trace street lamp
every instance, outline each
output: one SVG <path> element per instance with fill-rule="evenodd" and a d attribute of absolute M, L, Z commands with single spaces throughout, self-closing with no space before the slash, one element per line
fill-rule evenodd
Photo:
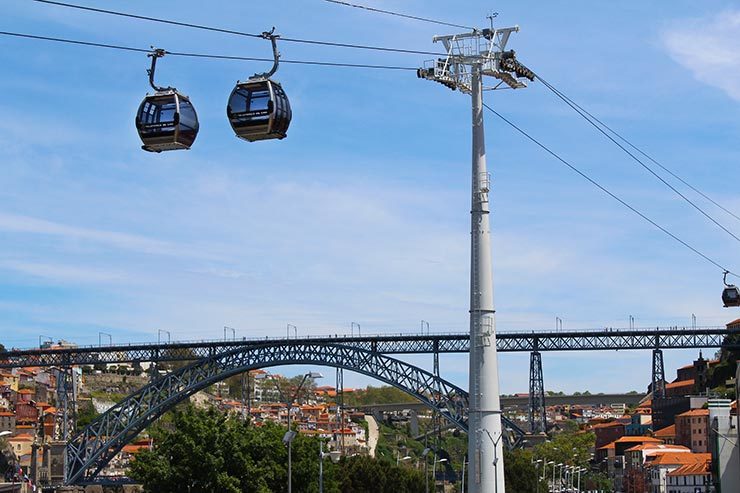
<path fill-rule="evenodd" d="M 425 466 L 424 474 L 425 478 L 425 493 L 429 493 L 428 471 L 428 459 L 427 457 L 431 450 L 430 448 L 425 448 L 422 452 L 420 456 L 424 458 Z"/>
<path fill-rule="evenodd" d="M 319 456 L 320 460 L 319 479 L 319 493 L 323 493 L 323 463 L 324 459 L 328 456 L 332 462 L 336 464 L 340 459 L 341 451 L 331 451 L 327 453 L 323 452 L 323 440 L 320 440 L 320 445 Z"/>
<path fill-rule="evenodd" d="M 400 456 L 400 450 L 397 450 L 397 461 L 396 465 L 399 466 L 401 461 L 406 461 L 411 459 L 411 457 L 407 455 L 402 458 Z"/>
<path fill-rule="evenodd" d="M 465 468 L 467 460 L 467 458 L 464 454 L 463 459 L 462 465 L 461 484 L 461 493 L 464 493 L 465 489 Z"/>
<path fill-rule="evenodd" d="M 536 487 L 536 493 L 539 493 L 539 470 L 540 464 L 544 462 L 541 458 L 537 460 L 532 462 L 535 464 L 536 471 L 536 475 L 535 476 L 537 480 Z"/>
<path fill-rule="evenodd" d="M 442 458 L 438 460 L 436 458 L 436 453 L 435 456 L 433 468 L 433 476 L 434 480 L 435 490 L 436 492 L 436 464 L 439 463 L 445 463 L 449 460 L 446 458 Z M 444 490 L 444 484 L 446 477 L 446 469 L 445 471 L 443 467 L 443 481 L 442 485 Z"/>
<path fill-rule="evenodd" d="M 558 463 L 553 466 L 553 472 L 551 485 L 551 489 L 552 493 L 556 492 L 555 491 L 555 482 L 556 470 L 559 466 L 560 467 L 564 465 L 562 463 Z"/>
<path fill-rule="evenodd" d="M 290 401 L 286 400 L 277 381 L 275 381 L 275 386 L 282 401 L 286 403 L 287 407 L 287 431 L 282 440 L 284 444 L 288 446 L 288 493 L 292 493 L 292 442 L 298 433 L 291 429 L 291 411 L 292 403 L 297 399 L 300 392 L 307 379 L 314 379 L 323 378 L 322 374 L 318 372 L 309 372 L 304 374 L 302 379 Z M 267 374 L 256 375 L 255 378 L 261 379 L 266 378 Z"/>
<path fill-rule="evenodd" d="M 556 464 L 553 462 L 555 461 L 548 461 L 550 462 L 545 462 L 543 465 L 543 469 L 541 478 L 538 479 L 538 481 L 542 481 L 545 480 L 546 476 L 546 470 L 547 466 Z"/>

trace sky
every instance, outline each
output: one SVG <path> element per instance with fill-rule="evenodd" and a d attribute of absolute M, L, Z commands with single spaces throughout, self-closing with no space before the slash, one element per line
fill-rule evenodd
<path fill-rule="evenodd" d="M 224 325 L 235 328 L 237 337 L 279 336 L 292 323 L 301 335 L 349 333 L 351 322 L 359 323 L 363 334 L 418 333 L 423 318 L 434 333 L 468 330 L 470 119 L 469 97 L 404 71 L 335 68 L 282 64 L 276 75 L 290 98 L 294 116 L 286 140 L 248 143 L 235 138 L 225 116 L 225 103 L 236 81 L 270 68 L 266 63 L 168 56 L 158 62 L 157 80 L 191 96 L 202 127 L 192 150 L 155 154 L 143 152 L 134 125 L 134 114 L 148 87 L 146 54 L 0 37 L 0 342 L 9 347 L 33 347 L 41 336 L 93 345 L 104 331 L 115 343 L 155 341 L 160 328 L 177 340 L 220 339 Z M 365 5 L 484 28 L 494 7 L 497 27 L 521 26 L 508 42 L 522 62 L 683 178 L 733 212 L 740 212 L 738 183 L 740 155 L 740 4 L 729 2 L 652 2 L 528 1 L 472 2 L 366 0 Z M 497 331 L 553 330 L 558 316 L 567 330 L 627 326 L 631 315 L 637 327 L 690 326 L 692 313 L 700 326 L 723 325 L 740 314 L 721 305 L 722 271 L 641 219 L 518 134 L 491 113 L 485 113 L 487 156 L 492 178 L 492 247 Z M 486 102 L 633 206 L 727 269 L 739 273 L 738 244 L 588 125 L 537 81 L 524 90 L 486 92 Z M 320 0 L 253 2 L 220 1 L 207 8 L 199 1 L 168 2 L 79 0 L 85 5 L 251 32 L 275 29 L 282 36 L 437 52 L 432 36 L 462 30 L 354 9 Z M 268 41 L 83 12 L 27 0 L 5 0 L 0 6 L 0 30 L 171 51 L 269 58 Z M 549 390 L 614 392 L 645 389 L 650 380 L 650 352 L 544 353 L 545 387 Z M 280 42 L 282 58 L 417 67 L 432 56 L 345 49 Z M 528 354 L 504 354 L 499 357 L 502 393 L 525 392 L 528 384 Z M 467 388 L 466 356 L 442 356 L 441 373 L 454 383 Z M 739 222 L 673 180 L 673 184 L 738 236 Z M 667 374 L 698 356 L 694 350 L 665 352 Z M 372 379 L 347 374 L 346 386 L 373 384 Z M 403 358 L 429 368 L 432 358 Z"/>

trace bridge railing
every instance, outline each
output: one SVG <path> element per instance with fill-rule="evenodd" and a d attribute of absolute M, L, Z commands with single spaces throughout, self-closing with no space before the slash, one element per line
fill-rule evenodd
<path fill-rule="evenodd" d="M 371 339 L 378 339 L 399 337 L 404 338 L 417 338 L 421 340 L 432 338 L 467 337 L 469 332 L 433 332 L 424 334 L 417 332 L 391 332 L 371 333 L 358 335 L 336 333 L 302 335 L 298 337 L 266 336 L 252 337 L 201 339 L 186 339 L 167 341 L 149 341 L 103 344 L 76 344 L 62 347 L 66 349 L 104 349 L 109 350 L 118 348 L 124 350 L 131 347 L 156 347 L 166 345 L 190 345 L 239 344 L 240 342 L 257 343 L 261 341 L 314 340 L 335 339 L 365 341 Z M 495 333 L 500 337 L 522 336 L 559 337 L 559 336 L 606 333 L 614 334 L 647 333 L 681 331 L 690 331 L 723 330 L 727 328 L 723 325 L 713 326 L 677 326 L 635 327 L 631 328 L 621 327 L 603 327 L 587 329 L 572 329 L 562 330 L 543 329 L 521 330 L 500 330 Z M 13 348 L 8 351 L 35 351 L 43 348 L 37 347 Z M 58 345 L 42 349 L 46 350 L 58 349 Z"/>

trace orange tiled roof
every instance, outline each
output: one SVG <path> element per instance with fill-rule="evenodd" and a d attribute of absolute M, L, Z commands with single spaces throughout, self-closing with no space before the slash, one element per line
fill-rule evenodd
<path fill-rule="evenodd" d="M 123 452 L 131 454 L 136 453 L 142 450 L 146 450 L 150 448 L 148 444 L 129 444 L 124 446 L 122 450 Z"/>
<path fill-rule="evenodd" d="M 677 415 L 677 417 L 702 416 L 708 416 L 709 414 L 709 410 L 707 409 L 693 409 Z"/>
<path fill-rule="evenodd" d="M 599 448 L 598 450 L 604 450 L 615 449 L 615 442 L 610 442 L 610 443 Z"/>
<path fill-rule="evenodd" d="M 662 443 L 662 440 L 655 438 L 647 436 L 624 436 L 615 441 L 615 443 L 644 443 L 648 442 L 653 443 Z"/>
<path fill-rule="evenodd" d="M 669 426 L 668 426 L 658 430 L 654 433 L 655 438 L 668 437 L 675 437 L 676 435 L 676 425 L 674 424 Z"/>
<path fill-rule="evenodd" d="M 650 465 L 678 465 L 693 464 L 697 462 L 704 462 L 711 459 L 711 454 L 707 453 L 685 453 L 667 452 L 665 453 L 656 455 L 655 460 L 654 458 Z"/>
<path fill-rule="evenodd" d="M 14 437 L 11 438 L 7 441 L 33 441 L 33 436 L 29 434 L 19 434 Z"/>
<path fill-rule="evenodd" d="M 691 464 L 686 464 L 681 466 L 677 469 L 668 473 L 667 476 L 678 476 L 695 475 L 699 475 L 708 474 L 710 471 L 711 461 L 707 461 L 703 462 L 699 461 Z"/>
<path fill-rule="evenodd" d="M 616 421 L 611 422 L 595 424 L 592 428 L 596 429 L 597 428 L 606 428 L 620 426 L 624 426 L 624 424 Z"/>
<path fill-rule="evenodd" d="M 666 389 L 677 388 L 692 386 L 693 386 L 695 382 L 693 378 L 688 380 L 684 380 L 673 382 L 666 384 Z"/>
<path fill-rule="evenodd" d="M 650 455 L 665 453 L 666 449 L 669 449 L 668 452 L 674 452 L 683 451 L 690 452 L 690 449 L 684 446 L 679 445 L 675 445 L 650 443 L 640 444 L 626 450 L 625 452 L 638 451 L 646 451 L 651 450 L 656 452 Z"/>
<path fill-rule="evenodd" d="M 17 392 L 20 394 L 33 394 L 34 392 L 32 390 L 28 389 L 22 389 Z"/>

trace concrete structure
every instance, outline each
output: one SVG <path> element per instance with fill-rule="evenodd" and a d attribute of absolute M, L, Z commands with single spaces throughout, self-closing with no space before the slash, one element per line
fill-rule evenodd
<path fill-rule="evenodd" d="M 740 444 L 738 444 L 738 417 L 731 415 L 730 401 L 723 399 L 709 400 L 708 418 L 710 426 L 710 447 L 712 458 L 712 465 L 713 481 L 716 493 L 729 493 L 740 492 Z"/>

